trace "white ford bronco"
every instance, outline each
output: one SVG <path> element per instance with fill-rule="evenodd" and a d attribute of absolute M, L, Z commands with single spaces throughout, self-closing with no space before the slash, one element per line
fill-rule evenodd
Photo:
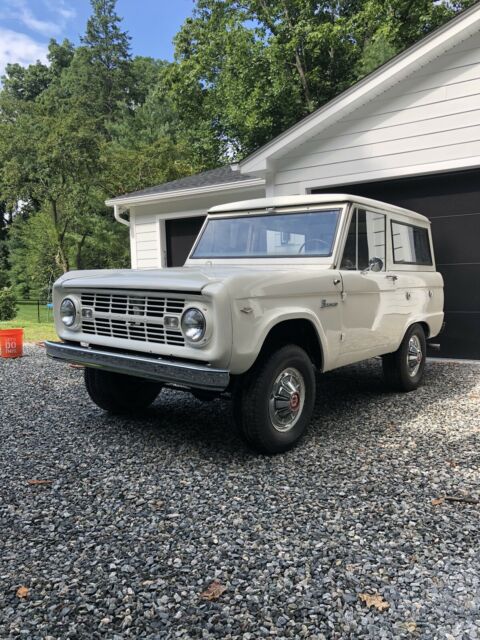
<path fill-rule="evenodd" d="M 368 199 L 337 194 L 265 198 L 212 207 L 184 267 L 155 270 L 74 271 L 63 275 L 54 285 L 54 309 L 56 329 L 62 341 L 46 343 L 48 356 L 85 366 L 85 384 L 92 401 L 103 409 L 115 413 L 131 413 L 148 407 L 156 398 L 164 385 L 184 389 L 205 401 L 227 392 L 233 397 L 234 414 L 247 441 L 261 453 L 285 452 L 299 440 L 310 422 L 315 402 L 316 374 L 376 356 L 382 356 L 385 380 L 395 390 L 412 391 L 420 385 L 425 368 L 426 340 L 438 336 L 443 324 L 443 281 L 435 266 L 429 220 L 420 214 Z"/>

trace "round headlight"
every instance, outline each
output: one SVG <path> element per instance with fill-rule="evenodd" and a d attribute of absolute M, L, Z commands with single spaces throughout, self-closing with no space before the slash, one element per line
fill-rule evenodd
<path fill-rule="evenodd" d="M 181 321 L 181 327 L 186 339 L 192 342 L 199 342 L 204 337 L 206 328 L 206 321 L 204 315 L 199 309 L 193 307 L 186 310 L 183 315 Z"/>
<path fill-rule="evenodd" d="M 74 302 L 69 298 L 65 298 L 62 302 L 60 308 L 60 316 L 62 321 L 65 326 L 70 327 L 75 323 L 76 317 L 76 308 Z"/>

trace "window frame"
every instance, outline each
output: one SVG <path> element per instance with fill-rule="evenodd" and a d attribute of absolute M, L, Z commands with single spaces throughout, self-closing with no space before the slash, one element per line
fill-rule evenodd
<path fill-rule="evenodd" d="M 392 263 L 395 265 L 402 265 L 424 267 L 434 267 L 434 260 L 432 242 L 428 227 L 426 227 L 416 224 L 404 222 L 390 217 L 391 236 L 392 256 Z M 417 262 L 397 261 L 395 258 L 395 250 L 393 228 L 393 224 L 397 224 L 415 229 L 420 229 L 425 231 L 427 235 L 430 260 L 428 263 L 422 262 Z"/>
<path fill-rule="evenodd" d="M 383 267 L 381 272 L 374 272 L 377 273 L 383 273 L 387 271 L 388 251 L 388 243 L 387 222 L 388 214 L 386 211 L 369 208 L 354 203 L 349 214 L 346 230 L 338 268 L 343 271 L 356 272 L 361 272 L 365 269 L 360 269 L 358 265 L 359 248 L 358 217 L 359 211 L 364 211 L 365 214 L 370 213 L 376 215 L 382 215 L 384 219 L 383 231 L 384 235 L 384 248 Z M 355 240 L 355 269 L 345 269 L 342 265 L 351 225 L 355 218 L 356 229 Z"/>
<path fill-rule="evenodd" d="M 342 205 L 335 206 L 331 208 L 319 206 L 318 208 L 313 205 L 307 208 L 301 208 L 298 210 L 289 210 L 285 211 L 277 210 L 270 212 L 263 210 L 262 211 L 248 212 L 242 215 L 235 214 L 208 216 L 200 231 L 188 257 L 188 260 L 202 261 L 208 261 L 208 262 L 220 260 L 224 261 L 235 260 L 257 260 L 261 261 L 270 260 L 309 259 L 328 259 L 332 258 L 335 252 L 339 231 L 344 209 Z M 197 248 L 210 220 L 231 219 L 243 219 L 255 217 L 270 217 L 276 215 L 297 215 L 302 214 L 311 215 L 317 213 L 324 213 L 326 212 L 337 213 L 336 223 L 329 254 L 293 254 L 257 255 L 243 255 L 221 256 L 208 257 L 202 256 L 194 256 Z"/>

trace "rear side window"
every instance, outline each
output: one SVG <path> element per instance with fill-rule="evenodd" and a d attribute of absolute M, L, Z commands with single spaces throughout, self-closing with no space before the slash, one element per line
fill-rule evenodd
<path fill-rule="evenodd" d="M 416 226 L 398 222 L 392 221 L 391 225 L 392 235 L 393 258 L 394 263 L 401 264 L 426 265 L 430 266 L 433 264 L 428 231 L 426 228 Z"/>
<path fill-rule="evenodd" d="M 353 212 L 340 269 L 351 270 L 360 270 L 367 269 L 369 265 L 369 261 L 374 258 L 380 259 L 383 264 L 382 270 L 385 270 L 385 255 L 386 217 L 382 214 L 360 209 Z"/>

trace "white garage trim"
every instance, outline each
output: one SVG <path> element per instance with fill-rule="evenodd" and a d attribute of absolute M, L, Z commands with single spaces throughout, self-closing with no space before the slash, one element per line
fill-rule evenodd
<path fill-rule="evenodd" d="M 318 178 L 307 181 L 298 182 L 298 195 L 311 193 L 312 189 L 323 188 L 333 186 L 363 183 L 391 179 L 428 175 L 459 170 L 471 169 L 480 167 L 480 156 L 476 158 L 462 158 L 450 161 L 431 162 L 426 164 L 402 167 L 398 167 L 394 169 L 378 170 L 370 172 L 347 174 L 340 176 L 336 175 L 331 178 Z M 292 195 L 292 190 L 291 185 L 286 185 L 285 194 L 282 190 L 282 185 L 275 186 L 275 195 Z"/>

